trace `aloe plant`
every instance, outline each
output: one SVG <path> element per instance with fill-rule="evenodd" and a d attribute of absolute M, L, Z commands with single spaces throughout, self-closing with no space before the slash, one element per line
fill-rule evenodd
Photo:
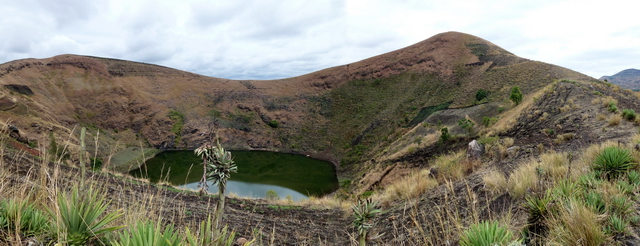
<path fill-rule="evenodd" d="M 376 209 L 378 202 L 367 199 L 365 200 L 360 200 L 355 204 L 351 206 L 355 217 L 353 224 L 358 231 L 359 237 L 359 245 L 362 246 L 366 245 L 368 230 L 374 226 L 373 222 L 373 218 L 379 214 L 382 210 Z"/>
<path fill-rule="evenodd" d="M 122 215 L 121 211 L 117 211 L 105 214 L 108 204 L 105 200 L 106 194 L 100 194 L 100 192 L 90 187 L 84 190 L 85 194 L 80 195 L 78 187 L 73 187 L 71 194 L 59 193 L 57 199 L 58 211 L 49 211 L 53 218 L 57 218 L 57 222 L 52 225 L 54 230 L 52 230 L 58 232 L 58 239 L 70 245 L 86 245 L 98 239 L 101 235 L 121 228 L 123 226 L 108 226 L 108 224 Z"/>
<path fill-rule="evenodd" d="M 237 168 L 230 152 L 225 150 L 218 141 L 216 146 L 212 146 L 211 144 L 205 144 L 194 151 L 196 155 L 202 157 L 206 172 L 205 173 L 207 180 L 218 186 L 218 193 L 219 197 L 214 216 L 214 225 L 216 229 L 221 229 L 221 223 L 224 211 L 226 185 L 231 173 L 237 172 Z"/>
<path fill-rule="evenodd" d="M 463 234 L 459 243 L 462 246 L 475 246 L 498 245 L 505 245 L 513 243 L 513 234 L 504 226 L 499 225 L 498 222 L 492 221 L 494 222 L 485 221 L 478 224 L 471 225 Z"/>
<path fill-rule="evenodd" d="M 40 235 L 44 233 L 48 230 L 50 225 L 49 218 L 45 213 L 38 209 L 32 204 L 28 204 L 27 200 L 18 201 L 11 199 L 7 200 L 0 201 L 0 230 L 5 229 L 11 233 L 17 233 L 22 234 L 27 237 Z"/>
<path fill-rule="evenodd" d="M 182 242 L 177 232 L 172 224 L 166 225 L 163 231 L 162 228 L 162 224 L 160 220 L 155 224 L 149 221 L 144 222 L 137 222 L 131 229 L 120 232 L 120 240 L 112 244 L 116 246 L 175 246 L 182 245 Z M 203 246 L 208 244 L 199 244 Z"/>

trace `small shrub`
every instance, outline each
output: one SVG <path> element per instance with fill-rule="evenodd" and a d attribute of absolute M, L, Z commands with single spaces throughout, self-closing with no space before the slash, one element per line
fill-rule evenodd
<path fill-rule="evenodd" d="M 485 221 L 478 224 L 471 225 L 468 229 L 464 231 L 460 240 L 460 246 L 475 246 L 498 245 L 506 245 L 513 241 L 513 235 L 506 226 L 502 226 L 496 221 Z"/>
<path fill-rule="evenodd" d="M 503 107 L 499 107 L 498 109 L 498 113 L 501 113 L 505 111 L 505 108 Z"/>
<path fill-rule="evenodd" d="M 486 127 L 488 127 L 496 123 L 497 121 L 497 119 L 493 117 L 485 117 L 487 116 L 483 117 L 483 125 Z"/>
<path fill-rule="evenodd" d="M 447 141 L 451 138 L 451 136 L 448 130 L 449 129 L 445 127 L 441 129 L 441 134 L 439 138 L 439 142 L 443 143 Z"/>
<path fill-rule="evenodd" d="M 477 101 L 481 101 L 486 98 L 487 98 L 488 94 L 488 92 L 487 91 L 483 89 L 480 89 L 476 92 L 475 97 Z"/>
<path fill-rule="evenodd" d="M 623 174 L 625 174 L 634 167 L 636 164 L 629 150 L 616 147 L 608 147 L 603 150 L 600 153 L 595 159 L 593 166 L 593 170 L 600 174 L 603 177 L 609 180 L 617 178 Z"/>
<path fill-rule="evenodd" d="M 468 119 L 461 119 L 463 120 L 459 120 L 458 123 L 461 127 L 461 128 L 466 130 L 470 136 L 473 132 L 474 122 Z"/>
<path fill-rule="evenodd" d="M 266 199 L 271 201 L 280 200 L 279 195 L 273 190 L 268 190 L 266 193 Z"/>
<path fill-rule="evenodd" d="M 278 121 L 274 120 L 273 120 L 269 122 L 268 125 L 273 128 L 277 128 L 279 125 Z"/>
<path fill-rule="evenodd" d="M 630 121 L 634 121 L 636 118 L 636 112 L 632 109 L 624 109 L 622 112 L 622 117 Z"/>
<path fill-rule="evenodd" d="M 610 101 L 607 106 L 607 108 L 610 112 L 615 113 L 619 112 L 618 111 L 618 109 L 616 105 L 613 101 Z"/>
<path fill-rule="evenodd" d="M 523 98 L 523 94 L 522 94 L 520 89 L 518 86 L 514 86 L 511 90 L 510 100 L 514 102 L 516 105 L 517 106 L 521 102 Z"/>

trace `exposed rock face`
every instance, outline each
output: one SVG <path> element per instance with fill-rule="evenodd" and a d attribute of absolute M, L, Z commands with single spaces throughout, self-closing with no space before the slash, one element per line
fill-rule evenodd
<path fill-rule="evenodd" d="M 472 140 L 468 145 L 467 154 L 467 158 L 471 160 L 479 160 L 485 152 L 485 148 L 483 144 L 480 143 L 475 140 Z"/>
<path fill-rule="evenodd" d="M 6 88 L 15 92 L 25 95 L 33 95 L 34 93 L 29 86 L 17 84 L 8 84 L 3 86 L 7 87 Z"/>

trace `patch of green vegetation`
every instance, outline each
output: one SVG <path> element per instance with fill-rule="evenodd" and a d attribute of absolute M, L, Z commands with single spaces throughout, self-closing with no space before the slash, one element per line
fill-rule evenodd
<path fill-rule="evenodd" d="M 482 124 L 486 127 L 488 127 L 496 123 L 497 122 L 497 118 L 493 117 L 489 117 L 485 116 L 484 118 L 483 116 L 483 120 Z"/>
<path fill-rule="evenodd" d="M 263 99 L 264 107 L 265 109 L 269 111 L 282 110 L 289 108 L 289 104 L 294 101 L 294 98 L 288 97 L 281 97 L 277 98 L 267 98 Z"/>
<path fill-rule="evenodd" d="M 487 91 L 483 89 L 479 89 L 476 93 L 475 95 L 476 101 L 478 101 L 479 102 L 488 97 L 488 91 Z"/>
<path fill-rule="evenodd" d="M 486 44 L 481 43 L 479 44 L 467 44 L 466 46 L 471 49 L 471 53 L 476 56 L 481 60 L 486 56 L 488 51 L 490 47 Z"/>
<path fill-rule="evenodd" d="M 180 141 L 181 135 L 184 124 L 184 115 L 181 113 L 175 110 L 170 110 L 167 116 L 171 119 L 174 123 L 172 127 L 171 132 L 175 134 L 176 137 L 175 142 L 177 146 Z"/>
<path fill-rule="evenodd" d="M 408 128 L 414 127 L 418 124 L 422 122 L 432 114 L 440 110 L 447 109 L 452 102 L 448 102 L 439 105 L 431 106 L 422 108 L 418 114 L 411 121 L 406 127 L 410 127 Z"/>
<path fill-rule="evenodd" d="M 637 115 L 635 111 L 632 109 L 624 109 L 622 112 L 622 116 L 626 119 L 630 121 L 634 121 L 635 120 Z"/>
<path fill-rule="evenodd" d="M 90 159 L 90 163 L 92 167 L 93 170 L 100 170 L 102 168 L 103 164 L 103 159 L 100 157 L 89 157 Z"/>
<path fill-rule="evenodd" d="M 278 121 L 274 120 L 273 120 L 269 122 L 268 125 L 273 128 L 278 128 L 279 124 Z"/>
<path fill-rule="evenodd" d="M 440 130 L 441 132 L 441 134 L 439 138 L 439 143 L 443 143 L 447 141 L 451 138 L 451 136 L 448 130 L 449 129 L 445 127 Z"/>
<path fill-rule="evenodd" d="M 520 101 L 521 103 L 523 99 L 523 95 L 519 87 L 518 86 L 514 86 L 511 90 L 510 100 L 514 102 L 516 106 L 520 104 Z"/>

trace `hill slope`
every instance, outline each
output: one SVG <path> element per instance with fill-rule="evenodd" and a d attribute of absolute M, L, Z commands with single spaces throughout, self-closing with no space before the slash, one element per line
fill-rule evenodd
<path fill-rule="evenodd" d="M 43 143 L 50 142 L 45 129 L 53 129 L 57 139 L 66 138 L 72 128 L 78 124 L 101 130 L 124 146 L 146 145 L 157 148 L 194 148 L 204 141 L 203 133 L 215 128 L 228 148 L 245 149 L 262 149 L 305 153 L 349 165 L 371 157 L 410 130 L 408 122 L 419 122 L 421 109 L 446 103 L 453 109 L 474 105 L 476 90 L 483 89 L 489 91 L 489 101 L 503 104 L 510 86 L 519 86 L 526 95 L 558 79 L 591 79 L 586 76 L 561 67 L 520 58 L 485 40 L 464 33 L 449 32 L 437 35 L 412 46 L 350 64 L 326 69 L 302 76 L 280 80 L 258 81 L 239 81 L 208 77 L 154 65 L 111 59 L 71 55 L 63 55 L 45 59 L 24 59 L 0 65 L 0 83 L 6 85 L 2 90 L 14 105 L 0 113 L 0 117 L 12 120 L 26 138 Z M 34 94 L 11 91 L 9 85 L 27 86 Z M 102 155 L 121 147 L 103 147 Z"/>
<path fill-rule="evenodd" d="M 640 90 L 640 70 L 636 69 L 627 69 L 613 75 L 611 76 L 602 76 L 599 80 L 608 80 L 608 82 L 618 85 L 625 89 L 630 89 L 636 91 Z"/>

